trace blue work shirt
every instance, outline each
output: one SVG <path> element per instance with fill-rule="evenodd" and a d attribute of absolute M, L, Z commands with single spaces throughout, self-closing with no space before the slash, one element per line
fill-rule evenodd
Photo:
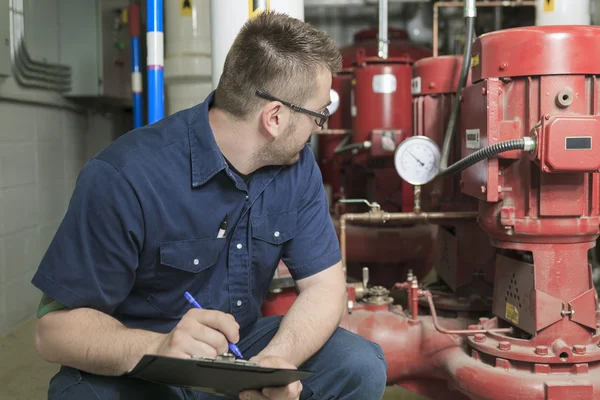
<path fill-rule="evenodd" d="M 204 103 L 123 135 L 86 164 L 79 175 L 67 212 L 32 281 L 41 291 L 69 308 L 87 307 L 99 310 L 114 317 L 128 327 L 163 332 L 169 332 L 190 308 L 183 294 L 188 290 L 203 307 L 231 313 L 239 324 L 242 332 L 260 317 L 260 309 L 279 261 L 283 259 L 294 279 L 303 279 L 333 266 L 341 259 L 338 241 L 329 212 L 320 171 L 308 146 L 302 150 L 299 161 L 290 166 L 263 167 L 252 174 L 248 184 L 229 167 L 215 141 L 208 119 L 208 111 L 213 98 L 211 93 Z M 225 214 L 230 216 L 225 238 L 216 237 Z"/>

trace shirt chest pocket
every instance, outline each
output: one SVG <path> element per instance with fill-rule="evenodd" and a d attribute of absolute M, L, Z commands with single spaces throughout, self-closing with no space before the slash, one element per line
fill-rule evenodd
<path fill-rule="evenodd" d="M 257 289 L 267 285 L 267 279 L 271 278 L 282 256 L 284 244 L 295 237 L 297 232 L 297 210 L 287 212 L 257 216 L 251 216 L 252 230 L 252 273 L 251 280 L 253 289 Z"/>
<path fill-rule="evenodd" d="M 214 300 L 211 285 L 211 281 L 217 272 L 215 267 L 226 243 L 226 238 L 212 238 L 167 242 L 161 243 L 159 251 L 159 262 L 157 266 L 152 289 L 148 301 L 159 311 L 170 316 L 181 317 L 190 308 L 184 296 L 184 292 L 189 291 L 204 308 L 209 307 Z"/>

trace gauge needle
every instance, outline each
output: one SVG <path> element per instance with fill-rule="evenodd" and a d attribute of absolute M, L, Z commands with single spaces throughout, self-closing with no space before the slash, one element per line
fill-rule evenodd
<path fill-rule="evenodd" d="M 424 166 L 424 163 L 422 162 L 410 152 L 408 152 L 415 160 L 421 164 L 421 166 Z"/>

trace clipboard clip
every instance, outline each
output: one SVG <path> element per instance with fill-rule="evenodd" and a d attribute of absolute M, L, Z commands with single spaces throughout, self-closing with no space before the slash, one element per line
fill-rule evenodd
<path fill-rule="evenodd" d="M 192 360 L 207 362 L 218 364 L 225 364 L 232 365 L 230 364 L 239 365 L 253 367 L 259 367 L 260 364 L 241 359 L 237 359 L 233 354 L 229 353 L 226 353 L 219 355 L 215 358 L 201 357 L 191 357 Z"/>

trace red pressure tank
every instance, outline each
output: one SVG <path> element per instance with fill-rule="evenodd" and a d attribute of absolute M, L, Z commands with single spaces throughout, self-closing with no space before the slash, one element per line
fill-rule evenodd
<path fill-rule="evenodd" d="M 328 130 L 332 134 L 320 134 L 318 139 L 319 141 L 319 155 L 318 164 L 322 173 L 323 181 L 326 190 L 329 194 L 333 204 L 341 197 L 340 192 L 340 170 L 341 166 L 338 157 L 335 156 L 334 151 L 349 133 L 352 128 L 351 104 L 352 76 L 353 70 L 351 69 L 345 69 L 334 75 L 332 79 L 332 89 L 338 93 L 340 101 L 337 111 L 328 119 L 327 126 Z M 345 130 L 346 134 L 338 131 Z"/>
<path fill-rule="evenodd" d="M 417 45 L 409 40 L 408 34 L 404 29 L 388 28 L 388 38 L 389 42 L 388 49 L 388 57 L 410 57 L 413 61 L 432 56 L 432 49 Z M 349 68 L 353 67 L 356 57 L 356 53 L 359 48 L 365 49 L 365 57 L 378 57 L 378 28 L 372 28 L 356 33 L 354 37 L 354 43 L 341 49 L 343 61 L 343 68 Z"/>
<path fill-rule="evenodd" d="M 377 57 L 367 57 L 364 49 L 358 49 L 357 58 L 354 74 L 352 104 L 353 120 L 353 128 L 352 143 L 371 141 L 371 147 L 369 153 L 371 157 L 391 157 L 399 143 L 406 137 L 410 136 L 412 129 L 411 108 L 412 98 L 411 94 L 412 60 L 408 57 L 392 57 L 385 59 Z"/>
<path fill-rule="evenodd" d="M 502 251 L 498 253 L 494 283 L 493 311 L 501 326 L 512 328 L 513 334 L 491 333 L 467 337 L 478 366 L 455 370 L 461 390 L 473 399 L 506 398 L 549 399 L 600 399 L 600 338 L 598 334 L 597 298 L 587 257 L 588 250 L 594 246 L 600 232 L 600 53 L 591 49 L 600 48 L 600 28 L 593 26 L 538 26 L 504 30 L 483 35 L 474 43 L 472 68 L 473 84 L 464 91 L 461 122 L 462 156 L 466 157 L 485 146 L 516 139 L 534 146 L 493 156 L 462 171 L 463 192 L 480 200 L 480 225 L 492 238 L 492 243 Z M 527 375 L 529 379 L 516 386 L 510 376 Z"/>
<path fill-rule="evenodd" d="M 493 275 L 496 250 L 490 243 L 489 238 L 474 220 L 445 221 L 438 232 L 435 261 L 436 271 L 450 291 L 441 286 L 438 290 L 430 289 L 434 294 L 436 305 L 440 308 L 468 311 L 491 311 L 491 304 Z M 413 97 L 413 132 L 415 136 L 425 136 L 434 141 L 441 150 L 459 81 L 462 64 L 462 56 L 444 56 L 421 59 L 414 64 L 412 89 Z M 459 175 L 449 178 L 437 178 L 422 187 L 421 194 L 422 211 L 478 211 L 477 200 L 461 193 Z M 461 135 L 457 132 L 451 147 L 450 164 L 460 159 L 461 147 Z M 466 82 L 468 87 L 471 79 L 470 73 Z M 458 301 L 461 297 L 468 300 Z"/>

